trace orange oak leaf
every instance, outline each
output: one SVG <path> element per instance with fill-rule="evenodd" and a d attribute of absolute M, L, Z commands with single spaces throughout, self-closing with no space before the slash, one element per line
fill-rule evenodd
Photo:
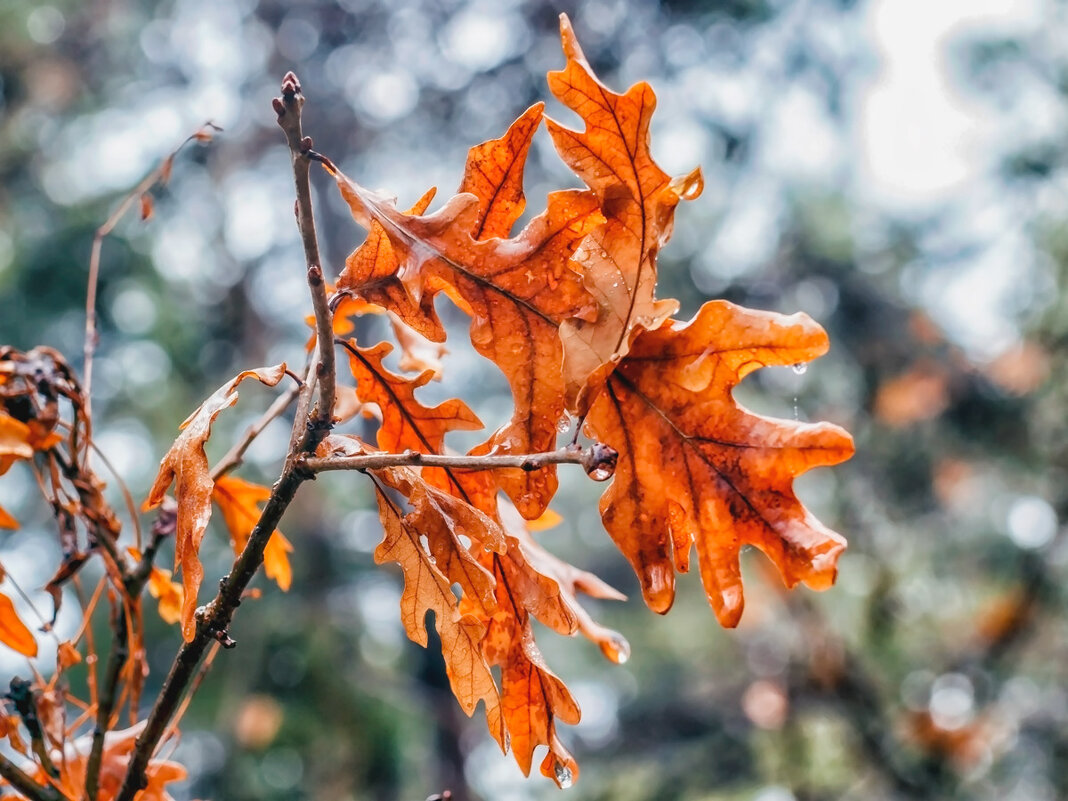
<path fill-rule="evenodd" d="M 434 625 L 441 639 L 447 674 L 454 694 L 467 715 L 472 715 L 479 701 L 484 703 L 490 732 L 504 749 L 506 744 L 500 697 L 492 674 L 480 647 L 487 626 L 475 615 L 462 613 L 459 603 L 451 588 L 450 579 L 441 571 L 435 559 L 420 541 L 422 532 L 407 518 L 379 488 L 377 494 L 380 515 L 385 529 L 385 537 L 375 550 L 375 562 L 380 564 L 390 561 L 398 563 L 404 572 L 405 585 L 401 600 L 401 620 L 410 639 L 426 648 L 428 640 L 425 621 L 427 611 L 434 611 Z"/>
<path fill-rule="evenodd" d="M 18 520 L 2 507 L 0 507 L 0 528 L 15 530 L 19 528 Z"/>
<path fill-rule="evenodd" d="M 697 198 L 704 185 L 699 168 L 682 178 L 672 179 L 652 160 L 649 143 L 649 124 L 657 99 L 647 82 L 635 84 L 623 95 L 612 92 L 598 80 L 585 58 L 566 15 L 560 15 L 561 38 L 567 62 L 564 69 L 547 75 L 551 93 L 580 116 L 587 126 L 584 132 L 572 130 L 549 118 L 546 124 L 560 156 L 595 193 L 606 220 L 580 244 L 573 261 L 584 274 L 586 285 L 601 307 L 594 322 L 574 318 L 563 323 L 560 333 L 565 353 L 564 370 L 570 404 L 581 416 L 610 371 L 627 350 L 638 330 L 657 328 L 679 308 L 676 300 L 655 300 L 657 254 L 671 235 L 674 210 L 680 200 Z"/>
<path fill-rule="evenodd" d="M 810 424 L 771 419 L 750 413 L 735 402 L 730 392 L 745 376 L 760 367 L 808 362 L 828 350 L 826 332 L 804 314 L 787 316 L 745 309 L 724 301 L 706 302 L 692 321 L 642 333 L 591 409 L 587 421 L 589 434 L 620 451 L 614 480 L 599 503 L 604 524 L 639 576 L 645 601 L 655 612 L 666 613 L 674 599 L 674 570 L 688 571 L 690 547 L 696 545 L 701 577 L 709 600 L 723 626 L 736 626 L 744 607 L 738 554 L 744 544 L 755 545 L 774 561 L 788 587 L 803 581 L 815 589 L 827 588 L 833 581 L 844 540 L 817 520 L 799 501 L 792 490 L 792 479 L 814 467 L 842 462 L 853 454 L 853 441 L 845 431 L 829 423 Z"/>
<path fill-rule="evenodd" d="M 446 269 L 439 274 L 453 285 L 472 310 L 471 338 L 477 352 L 496 363 L 508 379 L 516 405 L 510 422 L 472 453 L 528 453 L 550 450 L 556 443 L 558 421 L 564 413 L 563 352 L 557 328 L 563 320 L 590 315 L 592 301 L 568 263 L 578 241 L 604 221 L 593 193 L 568 191 L 549 195 L 546 212 L 537 218 L 514 240 L 529 255 L 509 265 L 494 263 L 486 267 L 473 261 L 464 269 Z M 476 240 L 507 236 L 526 206 L 522 185 L 524 167 L 531 140 L 542 118 L 543 103 L 529 108 L 502 136 L 471 148 L 459 192 L 473 194 L 478 199 L 477 214 L 470 235 Z M 558 487 L 555 465 L 534 471 L 500 470 L 495 479 L 526 517 L 539 517 Z M 509 291 L 508 302 L 501 302 L 500 287 Z"/>
<path fill-rule="evenodd" d="M 32 658 L 37 655 L 38 647 L 34 636 L 17 615 L 11 600 L 7 595 L 0 593 L 0 642 L 6 645 L 19 653 Z"/>
<path fill-rule="evenodd" d="M 390 343 L 384 342 L 369 348 L 360 347 L 352 339 L 346 345 L 352 374 L 357 382 L 356 392 L 360 402 L 378 404 L 382 420 L 377 437 L 377 444 L 382 451 L 393 452 L 411 450 L 422 453 L 442 453 L 446 432 L 454 430 L 476 430 L 483 427 L 481 421 L 467 405 L 458 399 L 450 399 L 432 408 L 424 406 L 415 396 L 415 390 L 427 384 L 434 376 L 429 369 L 413 379 L 395 375 L 384 366 L 383 359 L 394 349 Z"/>
<path fill-rule="evenodd" d="M 495 557 L 493 561 L 497 596 L 497 610 L 490 622 L 482 647 L 488 662 L 501 667 L 501 701 L 511 747 L 517 762 L 525 775 L 529 775 L 535 749 L 540 745 L 547 745 L 550 749 L 541 766 L 542 773 L 566 788 L 578 776 L 578 767 L 573 757 L 557 738 L 555 727 L 556 719 L 574 725 L 581 719 L 579 707 L 564 684 L 548 667 L 535 642 L 527 611 L 516 603 L 515 590 L 510 586 L 505 558 Z"/>
<path fill-rule="evenodd" d="M 382 222 L 372 219 L 365 242 L 349 256 L 338 280 L 338 291 L 356 294 L 368 302 L 389 310 L 426 338 L 436 342 L 444 342 L 446 335 L 433 305 L 435 290 L 426 288 L 422 275 L 414 275 L 402 269 L 403 252 L 398 253 Z M 432 188 L 423 195 L 406 214 L 423 215 L 437 191 Z"/>
<path fill-rule="evenodd" d="M 267 501 L 271 495 L 271 489 L 226 474 L 215 481 L 212 498 L 219 507 L 230 535 L 234 552 L 238 555 L 244 550 L 250 535 L 260 517 L 259 504 Z M 292 569 L 287 555 L 294 548 L 281 532 L 274 530 L 264 549 L 264 567 L 267 577 L 274 580 L 283 591 L 288 591 L 292 581 Z"/>
<path fill-rule="evenodd" d="M 255 378 L 270 387 L 276 386 L 285 374 L 285 363 L 276 366 L 244 371 L 214 392 L 201 406 L 181 424 L 181 433 L 161 461 L 159 473 L 143 506 L 144 511 L 158 506 L 173 482 L 178 506 L 175 540 L 175 565 L 181 568 L 184 593 L 182 616 L 183 637 L 189 642 L 195 634 L 194 614 L 197 604 L 198 590 L 203 578 L 203 569 L 199 560 L 199 550 L 211 513 L 213 482 L 204 446 L 211 434 L 212 423 L 223 410 L 236 404 L 238 397 L 237 386 L 248 378 Z"/>
<path fill-rule="evenodd" d="M 476 350 L 499 366 L 511 385 L 516 407 L 511 422 L 473 452 L 520 453 L 548 450 L 555 445 L 558 421 L 565 410 L 561 366 L 563 354 L 557 330 L 563 321 L 577 317 L 593 320 L 597 308 L 578 274 L 568 266 L 576 244 L 604 221 L 593 193 L 568 189 L 548 195 L 546 211 L 531 221 L 514 239 L 475 237 L 509 229 L 522 208 L 521 166 L 542 109 L 534 106 L 502 137 L 472 149 L 465 186 L 483 194 L 460 193 L 434 214 L 416 217 L 400 213 L 391 201 L 366 190 L 328 165 L 356 219 L 366 226 L 378 223 L 388 229 L 396 250 L 403 250 L 404 270 L 452 289 L 449 293 L 472 317 L 471 338 Z M 554 467 L 527 473 L 516 470 L 500 471 L 497 480 L 527 517 L 538 517 L 557 487 Z M 479 182 L 470 177 L 481 165 L 480 158 L 490 162 Z M 498 197 L 512 198 L 509 202 L 497 202 Z"/>
<path fill-rule="evenodd" d="M 404 518 L 405 524 L 426 538 L 426 549 L 433 558 L 437 570 L 445 576 L 451 584 L 458 584 L 465 598 L 482 617 L 488 617 L 495 608 L 492 576 L 471 553 L 472 548 L 501 553 L 506 549 L 504 534 L 497 522 L 473 506 L 439 488 L 427 483 L 411 468 L 390 468 L 374 472 L 386 484 L 404 495 L 413 509 Z M 469 543 L 465 544 L 460 537 L 466 537 Z"/>

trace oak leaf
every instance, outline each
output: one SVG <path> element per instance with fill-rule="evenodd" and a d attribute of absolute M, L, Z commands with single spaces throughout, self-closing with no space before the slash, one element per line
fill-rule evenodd
<path fill-rule="evenodd" d="M 441 210 L 429 215 L 407 215 L 398 211 L 392 201 L 363 188 L 329 165 L 344 198 L 360 224 L 388 229 L 394 248 L 393 261 L 437 287 L 447 287 L 449 295 L 472 317 L 471 338 L 476 350 L 500 366 L 512 388 L 517 406 L 512 421 L 475 452 L 524 453 L 550 449 L 555 443 L 557 422 L 565 409 L 561 371 L 562 352 L 557 329 L 562 321 L 575 317 L 593 319 L 596 305 L 568 263 L 576 243 L 603 221 L 594 194 L 573 189 L 551 193 L 545 212 L 532 220 L 514 239 L 476 238 L 477 234 L 510 228 L 517 210 L 514 187 L 503 191 L 514 198 L 511 204 L 494 205 L 493 198 L 464 192 L 453 197 Z M 555 471 L 549 467 L 531 474 L 503 470 L 498 479 L 527 517 L 538 517 L 556 489 Z M 519 163 L 515 148 L 525 153 L 530 142 L 508 134 L 503 138 L 478 147 L 506 150 L 504 158 Z M 514 183 L 517 168 L 499 175 L 487 171 L 487 180 L 470 187 L 487 194 L 497 182 Z M 533 131 L 532 120 L 542 112 L 537 106 L 517 122 L 528 138 Z M 473 171 L 480 151 L 475 147 L 467 172 Z"/>
<path fill-rule="evenodd" d="M 601 499 L 600 508 L 606 529 L 637 572 L 647 605 L 664 614 L 674 600 L 674 571 L 688 571 L 691 546 L 696 546 L 702 580 L 709 600 L 723 626 L 736 626 L 744 606 L 738 553 L 745 544 L 755 545 L 774 561 L 788 587 L 803 581 L 815 589 L 827 588 L 833 581 L 844 540 L 817 520 L 799 501 L 792 490 L 793 478 L 816 466 L 837 464 L 853 455 L 853 440 L 844 430 L 827 423 L 811 424 L 771 419 L 750 413 L 735 402 L 731 391 L 745 376 L 760 367 L 808 362 L 828 350 L 826 332 L 804 314 L 787 316 L 749 310 L 724 301 L 710 301 L 686 324 L 675 323 L 640 334 L 588 414 L 588 433 L 620 452 L 614 481 Z"/>
<path fill-rule="evenodd" d="M 446 334 L 433 306 L 435 291 L 426 287 L 423 276 L 403 269 L 403 248 L 399 254 L 391 239 L 383 221 L 372 219 L 365 242 L 349 256 L 338 280 L 337 287 L 339 291 L 357 295 L 364 301 L 389 310 L 405 323 L 431 341 L 440 342 L 445 340 Z M 423 215 L 437 191 L 432 188 L 423 195 L 406 214 Z"/>
<path fill-rule="evenodd" d="M 482 422 L 466 404 L 457 399 L 450 399 L 432 408 L 424 405 L 415 397 L 415 391 L 432 380 L 434 373 L 429 369 L 412 379 L 395 374 L 384 366 L 383 359 L 392 352 L 393 346 L 386 342 L 367 348 L 358 346 L 354 340 L 349 340 L 346 347 L 352 374 L 357 381 L 356 392 L 358 399 L 365 404 L 374 402 L 379 408 L 382 422 L 377 435 L 378 448 L 389 453 L 410 450 L 422 453 L 442 453 L 445 434 L 453 430 L 476 430 L 483 427 Z"/>
<path fill-rule="evenodd" d="M 597 79 L 586 59 L 566 15 L 560 15 L 561 38 L 567 62 L 564 69 L 547 75 L 551 92 L 585 121 L 585 131 L 579 132 L 548 118 L 546 123 L 559 155 L 595 193 L 605 219 L 580 245 L 573 260 L 585 277 L 585 284 L 601 308 L 594 322 L 576 318 L 563 323 L 560 334 L 565 352 L 564 371 L 570 406 L 582 416 L 609 372 L 626 353 L 634 336 L 642 329 L 655 329 L 679 309 L 677 300 L 655 300 L 657 254 L 671 235 L 675 208 L 681 199 L 695 199 L 704 188 L 700 169 L 673 180 L 654 162 L 650 150 L 649 124 L 657 101 L 651 86 L 641 81 L 621 95 L 611 91 Z"/>
<path fill-rule="evenodd" d="M 219 507 L 228 530 L 235 556 L 242 553 L 261 514 L 259 504 L 267 501 L 271 495 L 271 489 L 225 474 L 217 479 L 213 487 L 212 498 Z M 264 567 L 267 577 L 274 580 L 282 591 L 288 591 L 292 581 L 292 569 L 287 555 L 294 548 L 281 532 L 275 530 L 264 548 Z"/>
<path fill-rule="evenodd" d="M 184 593 L 182 613 L 183 637 L 189 642 L 195 634 L 194 614 L 197 604 L 198 590 L 203 578 L 203 569 L 199 560 L 199 549 L 210 518 L 213 481 L 204 447 L 211 434 L 212 423 L 223 410 L 236 404 L 238 397 L 237 387 L 244 379 L 253 378 L 270 387 L 276 386 L 285 374 L 285 363 L 276 366 L 244 371 L 214 392 L 180 427 L 182 432 L 162 459 L 158 475 L 143 506 L 144 511 L 158 506 L 173 482 L 178 506 L 175 538 L 175 566 L 181 568 Z"/>
<path fill-rule="evenodd" d="M 426 648 L 428 639 L 425 624 L 426 611 L 434 611 L 434 625 L 441 639 L 447 674 L 453 691 L 465 713 L 471 715 L 480 700 L 484 703 L 490 732 L 504 749 L 506 743 L 499 694 L 492 674 L 481 650 L 481 644 L 487 626 L 474 614 L 464 614 L 447 578 L 420 539 L 422 533 L 379 488 L 377 495 L 380 514 L 385 530 L 385 537 L 375 551 L 376 563 L 397 562 L 404 572 L 405 586 L 401 601 L 401 619 L 409 638 Z"/>
<path fill-rule="evenodd" d="M 506 558 L 495 557 L 493 561 L 497 592 L 497 611 L 491 620 L 482 647 L 489 664 L 501 666 L 501 701 L 511 747 L 516 760 L 525 775 L 529 774 L 535 749 L 541 744 L 550 748 L 541 765 L 542 773 L 566 787 L 577 777 L 578 767 L 573 757 L 558 739 L 555 727 L 556 719 L 574 725 L 580 721 L 579 706 L 564 684 L 548 667 L 535 642 L 528 611 L 518 604 L 516 591 L 510 586 Z"/>

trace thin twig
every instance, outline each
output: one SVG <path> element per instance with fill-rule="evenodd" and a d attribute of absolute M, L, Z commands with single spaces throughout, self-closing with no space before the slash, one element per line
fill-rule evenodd
<path fill-rule="evenodd" d="M 219 127 L 209 121 L 189 136 L 133 189 L 127 194 L 113 213 L 95 232 L 90 257 L 86 304 L 86 319 L 83 349 L 84 360 L 83 369 L 84 408 L 88 429 L 91 425 L 91 402 L 92 364 L 98 337 L 96 326 L 96 301 L 102 245 L 103 241 L 133 205 L 139 199 L 158 182 L 165 182 L 169 175 L 175 156 L 191 141 L 205 141 L 210 138 L 210 131 L 220 131 Z M 86 433 L 91 435 L 91 430 Z"/>
<path fill-rule="evenodd" d="M 578 445 L 569 445 L 551 452 L 517 455 L 453 455 L 425 454 L 409 450 L 402 453 L 386 453 L 349 456 L 317 457 L 304 458 L 302 465 L 312 473 L 345 470 L 372 470 L 400 466 L 427 466 L 477 470 L 509 468 L 519 468 L 526 471 L 533 471 L 551 464 L 581 464 L 594 479 L 608 479 L 618 457 L 614 450 L 598 443 L 584 448 Z"/>
<path fill-rule="evenodd" d="M 222 458 L 211 471 L 211 479 L 216 482 L 221 477 L 241 465 L 245 453 L 254 440 L 270 423 L 284 412 L 301 391 L 304 381 L 299 384 L 294 384 L 282 395 L 277 398 L 258 420 L 253 423 L 245 432 L 241 440 L 236 443 Z"/>
<path fill-rule="evenodd" d="M 117 690 L 122 670 L 129 656 L 128 641 L 128 631 L 124 604 L 120 601 L 115 608 L 113 625 L 114 635 L 104 676 L 104 681 L 97 708 L 96 723 L 93 733 L 91 748 L 87 761 L 85 785 L 86 797 L 89 801 L 96 801 L 106 732 L 109 729 L 117 695 Z"/>
<path fill-rule="evenodd" d="M 335 362 L 332 344 L 333 340 L 332 316 L 329 309 L 325 282 L 316 234 L 309 177 L 310 163 L 307 154 L 314 147 L 311 138 L 303 136 L 301 114 L 305 100 L 297 77 L 290 71 L 283 79 L 281 90 L 282 96 L 273 100 L 278 123 L 285 135 L 290 151 L 296 194 L 295 212 L 305 254 L 308 281 L 314 310 L 318 348 L 318 356 L 315 362 L 314 381 L 308 381 L 307 392 L 309 398 L 312 385 L 317 381 L 319 386 L 319 401 L 316 417 L 319 424 L 328 427 L 332 420 L 335 396 Z"/>

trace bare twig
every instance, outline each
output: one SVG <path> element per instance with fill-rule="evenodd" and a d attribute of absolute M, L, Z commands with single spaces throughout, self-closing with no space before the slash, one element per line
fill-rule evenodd
<path fill-rule="evenodd" d="M 580 464 L 593 479 L 602 480 L 609 478 L 616 463 L 617 452 L 599 442 L 584 448 L 575 443 L 551 452 L 517 455 L 484 455 L 480 456 L 425 454 L 409 450 L 402 453 L 385 453 L 349 456 L 317 457 L 304 458 L 302 465 L 312 473 L 343 470 L 371 470 L 399 466 L 425 466 L 444 467 L 459 470 L 481 470 L 507 468 L 517 468 L 527 471 L 533 471 L 551 464 Z"/>
<path fill-rule="evenodd" d="M 305 396 L 310 398 L 312 386 L 318 381 L 319 403 L 315 416 L 318 424 L 328 428 L 332 420 L 335 395 L 335 360 L 332 346 L 333 338 L 332 317 L 329 308 L 315 228 L 309 176 L 310 162 L 307 155 L 313 148 L 312 138 L 303 136 L 301 116 L 304 100 L 298 78 L 290 71 L 283 79 L 280 98 L 273 100 L 278 122 L 286 137 L 290 150 L 297 198 L 295 212 L 305 254 L 308 281 L 314 310 L 318 348 L 313 381 L 308 381 Z"/>
<path fill-rule="evenodd" d="M 114 632 L 97 710 L 96 721 L 86 768 L 85 788 L 87 801 L 96 801 L 98 791 L 105 736 L 110 726 L 111 718 L 115 705 L 120 676 L 129 656 L 127 619 L 124 605 L 121 601 L 116 605 L 112 627 Z"/>
<path fill-rule="evenodd" d="M 299 385 L 295 384 L 277 398 L 258 420 L 253 423 L 245 432 L 241 440 L 232 447 L 213 468 L 211 474 L 212 480 L 216 481 L 221 477 L 241 465 L 245 452 L 259 434 L 275 419 L 285 411 L 301 391 L 303 385 L 303 381 Z"/>
<path fill-rule="evenodd" d="M 165 182 L 169 177 L 174 158 L 190 141 L 207 141 L 213 132 L 222 129 L 209 121 L 188 137 L 134 188 L 124 198 L 112 214 L 95 232 L 90 257 L 86 304 L 86 321 L 83 348 L 84 359 L 83 372 L 84 408 L 87 421 L 91 421 L 91 402 L 92 364 L 98 337 L 96 326 L 96 301 L 102 245 L 103 241 L 136 202 L 157 183 Z"/>

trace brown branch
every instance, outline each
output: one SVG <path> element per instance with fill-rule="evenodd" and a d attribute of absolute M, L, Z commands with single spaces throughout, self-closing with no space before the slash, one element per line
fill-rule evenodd
<path fill-rule="evenodd" d="M 54 787 L 41 785 L 36 782 L 27 774 L 6 757 L 0 754 L 0 776 L 5 780 L 16 790 L 31 801 L 63 801 L 63 796 Z"/>
<path fill-rule="evenodd" d="M 127 618 L 124 605 L 121 599 L 116 608 L 113 623 L 114 636 L 105 671 L 103 686 L 97 709 L 96 722 L 93 732 L 90 752 L 87 760 L 85 784 L 86 798 L 90 801 L 96 801 L 99 788 L 99 779 L 106 733 L 110 727 L 112 714 L 115 707 L 120 676 L 129 656 Z"/>
<path fill-rule="evenodd" d="M 310 161 L 307 155 L 313 148 L 312 138 L 303 136 L 301 114 L 305 100 L 297 77 L 290 71 L 283 79 L 281 88 L 282 96 L 274 100 L 277 121 L 285 135 L 290 150 L 296 193 L 295 212 L 305 254 L 308 284 L 311 291 L 317 338 L 317 347 L 313 379 L 307 382 L 302 400 L 310 400 L 312 388 L 318 383 L 319 404 L 314 416 L 317 424 L 326 428 L 331 425 L 336 391 L 332 317 L 329 308 L 315 227 L 309 175 Z"/>
<path fill-rule="evenodd" d="M 604 480 L 610 477 L 618 456 L 614 449 L 597 442 L 585 448 L 574 444 L 549 452 L 519 455 L 485 455 L 481 456 L 425 454 L 409 450 L 402 453 L 385 453 L 350 456 L 318 457 L 305 458 L 301 464 L 312 473 L 345 470 L 371 470 L 399 466 L 428 466 L 477 470 L 508 468 L 519 468 L 526 471 L 533 471 L 551 464 L 580 464 L 594 480 Z"/>
<path fill-rule="evenodd" d="M 136 744 L 125 779 L 116 801 L 133 801 L 134 797 L 146 784 L 146 771 L 150 758 L 195 674 L 201 658 L 212 642 L 228 642 L 227 630 L 244 591 L 262 564 L 264 548 L 305 478 L 304 472 L 297 469 L 295 460 L 289 460 L 241 554 L 235 561 L 229 574 L 220 583 L 220 589 L 213 601 L 199 610 L 197 631 L 191 641 L 183 643 L 179 650 Z"/>
<path fill-rule="evenodd" d="M 132 801 L 138 792 L 146 786 L 148 764 L 189 686 L 197 674 L 197 666 L 212 643 L 232 646 L 228 628 L 245 590 L 262 564 L 264 549 L 301 484 L 310 476 L 302 467 L 300 456 L 313 453 L 331 426 L 335 391 L 332 323 L 330 318 L 315 232 L 308 175 L 309 163 L 303 152 L 311 147 L 311 141 L 302 136 L 300 117 L 303 100 L 296 77 L 289 72 L 282 82 L 282 97 L 274 99 L 274 107 L 290 147 L 297 197 L 297 221 L 304 244 L 319 344 L 324 344 L 314 361 L 315 367 L 300 392 L 292 439 L 283 470 L 242 552 L 235 560 L 229 574 L 220 581 L 218 594 L 208 605 L 198 610 L 196 631 L 192 640 L 182 644 L 137 740 L 124 780 L 115 801 Z M 311 393 L 317 383 L 319 388 L 319 406 L 315 412 L 309 412 Z"/>

